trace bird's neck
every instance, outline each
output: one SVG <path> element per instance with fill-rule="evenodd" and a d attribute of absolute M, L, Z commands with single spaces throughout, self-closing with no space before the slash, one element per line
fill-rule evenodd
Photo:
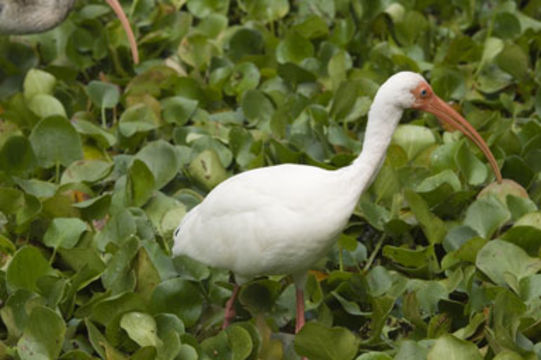
<path fill-rule="evenodd" d="M 390 102 L 376 96 L 368 115 L 368 120 L 363 143 L 362 151 L 352 164 L 342 169 L 347 174 L 345 177 L 348 182 L 349 189 L 353 192 L 354 196 L 357 200 L 365 189 L 371 184 L 378 172 L 385 159 L 387 149 L 391 141 L 392 136 L 398 124 L 403 113 L 403 109 Z"/>

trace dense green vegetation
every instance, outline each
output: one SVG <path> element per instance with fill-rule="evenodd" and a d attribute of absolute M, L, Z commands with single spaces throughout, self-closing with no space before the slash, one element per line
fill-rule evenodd
<path fill-rule="evenodd" d="M 43 35 L 0 38 L 0 295 L 0 358 L 41 359 L 298 359 L 301 354 L 314 360 L 459 359 L 533 360 L 541 356 L 541 214 L 538 210 L 541 194 L 541 42 L 541 1 L 409 0 L 144 0 L 124 1 L 137 35 L 143 62 L 134 68 L 120 24 L 101 1 L 81 1 L 63 25 Z M 254 280 L 241 290 L 235 324 L 222 332 L 223 305 L 230 294 L 229 274 L 185 258 L 171 259 L 172 232 L 184 215 L 214 186 L 232 174 L 260 166 L 291 162 L 334 168 L 347 164 L 360 152 L 367 112 L 376 89 L 388 76 L 403 69 L 424 73 L 442 99 L 452 101 L 489 143 L 508 182 L 498 186 L 478 148 L 458 134 L 443 131 L 433 116 L 408 111 L 394 137 L 386 161 L 373 185 L 366 193 L 332 252 L 311 271 L 307 286 L 307 326 L 294 337 L 294 288 L 288 276 Z"/>

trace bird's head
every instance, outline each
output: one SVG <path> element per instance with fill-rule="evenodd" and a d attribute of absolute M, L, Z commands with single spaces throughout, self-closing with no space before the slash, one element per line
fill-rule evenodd
<path fill-rule="evenodd" d="M 465 120 L 460 114 L 434 93 L 431 87 L 425 79 L 419 74 L 411 72 L 399 72 L 388 79 L 381 87 L 376 98 L 381 94 L 383 98 L 390 99 L 399 108 L 403 110 L 409 108 L 428 112 L 434 115 L 452 128 L 460 131 L 478 146 L 485 155 L 489 162 L 496 176 L 498 182 L 502 182 L 502 177 L 496 161 L 488 146 L 483 139 L 470 123 Z"/>

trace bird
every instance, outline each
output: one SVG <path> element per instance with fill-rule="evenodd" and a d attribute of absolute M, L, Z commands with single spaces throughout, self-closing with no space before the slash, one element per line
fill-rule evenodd
<path fill-rule="evenodd" d="M 9 34 L 20 35 L 38 33 L 46 31 L 58 25 L 66 18 L 74 4 L 76 0 L 0 0 L 0 34 L 11 35 Z M 134 35 L 128 20 L 118 0 L 106 0 L 119 19 L 127 35 L 130 44 L 133 60 L 135 64 L 139 64 L 139 56 Z"/>
<path fill-rule="evenodd" d="M 362 193 L 371 183 L 382 165 L 393 134 L 405 109 L 411 108 L 432 113 L 442 121 L 459 130 L 479 147 L 490 163 L 498 182 L 502 181 L 498 165 L 488 146 L 474 128 L 456 111 L 435 94 L 423 76 L 417 73 L 404 71 L 395 74 L 386 80 L 379 88 L 370 107 L 363 145 L 360 153 L 350 165 L 334 170 L 299 164 L 283 164 L 254 169 L 232 176 L 219 184 L 196 206 L 186 214 L 174 232 L 173 256 L 185 255 L 207 265 L 232 271 L 236 281 L 230 299 L 226 302 L 223 329 L 234 319 L 235 313 L 233 305 L 241 285 L 254 278 L 266 275 L 292 275 L 296 290 L 296 334 L 304 325 L 304 287 L 310 267 L 326 254 L 346 225 Z"/>

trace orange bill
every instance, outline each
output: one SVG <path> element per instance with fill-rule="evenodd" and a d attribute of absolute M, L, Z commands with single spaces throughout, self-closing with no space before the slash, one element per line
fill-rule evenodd
<path fill-rule="evenodd" d="M 498 183 L 502 183 L 502 177 L 496 160 L 486 143 L 477 131 L 456 111 L 449 105 L 440 98 L 433 94 L 431 98 L 420 106 L 418 108 L 433 114 L 443 122 L 460 131 L 477 145 L 487 158 L 492 168 Z"/>
<path fill-rule="evenodd" d="M 136 42 L 135 37 L 127 17 L 122 8 L 118 0 L 105 0 L 113 10 L 121 22 L 123 28 L 127 35 L 131 50 L 134 63 L 137 64 L 139 63 L 139 56 Z"/>

